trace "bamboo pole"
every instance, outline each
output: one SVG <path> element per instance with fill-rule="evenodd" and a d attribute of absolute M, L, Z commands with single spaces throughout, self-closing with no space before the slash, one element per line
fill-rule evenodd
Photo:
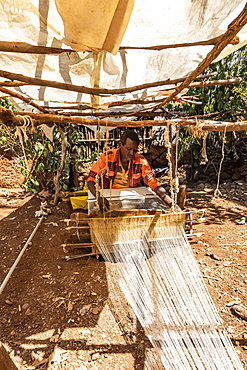
<path fill-rule="evenodd" d="M 237 34 L 244 26 L 247 22 L 247 3 L 244 8 L 240 14 L 236 17 L 234 21 L 232 21 L 228 27 L 227 31 L 221 36 L 211 51 L 207 55 L 205 59 L 200 62 L 197 68 L 186 78 L 184 82 L 182 82 L 180 86 L 176 88 L 175 92 L 174 92 L 165 99 L 162 104 L 160 104 L 155 108 L 161 108 L 169 102 L 176 96 L 184 89 L 188 87 L 191 82 L 196 79 L 196 76 L 202 73 L 213 61 L 221 52 L 234 38 Z"/>

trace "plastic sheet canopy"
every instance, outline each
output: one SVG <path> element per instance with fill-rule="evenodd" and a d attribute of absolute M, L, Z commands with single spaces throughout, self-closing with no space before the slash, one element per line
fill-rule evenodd
<path fill-rule="evenodd" d="M 10 72 L 19 73 L 29 77 L 89 87 L 103 87 L 108 89 L 129 87 L 152 82 L 185 77 L 195 69 L 213 47 L 212 45 L 170 48 L 161 50 L 146 50 L 137 48 L 208 40 L 223 34 L 232 20 L 239 14 L 245 5 L 245 1 L 238 0 L 204 1 L 177 0 L 65 0 L 0 0 L 0 41 L 25 42 L 32 45 L 71 48 L 72 52 L 49 55 L 7 52 L 1 52 L 0 57 L 1 69 Z M 34 100 L 43 106 L 85 103 L 93 105 L 95 101 L 90 95 L 47 87 L 26 85 L 12 89 Z M 98 106 L 117 100 L 128 99 L 153 99 L 167 96 L 163 86 L 139 90 L 135 92 L 97 98 Z M 240 43 L 234 46 L 227 47 L 219 57 L 219 59 L 245 44 L 247 40 L 247 29 L 245 25 L 238 35 Z M 137 47 L 129 50 L 128 47 Z"/>

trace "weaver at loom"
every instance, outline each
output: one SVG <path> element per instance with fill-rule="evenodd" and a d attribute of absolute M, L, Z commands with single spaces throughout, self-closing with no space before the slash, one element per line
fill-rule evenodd
<path fill-rule="evenodd" d="M 155 173 L 151 168 L 148 162 L 143 156 L 138 153 L 139 139 L 138 135 L 133 130 L 125 130 L 120 138 L 120 144 L 118 149 L 111 149 L 103 153 L 93 165 L 87 179 L 88 188 L 95 198 L 96 196 L 96 187 L 107 189 L 136 188 L 143 185 L 147 186 L 159 196 L 159 197 L 168 207 L 172 207 L 172 200 L 164 188 L 155 177 Z M 105 211 L 109 209 L 109 200 L 101 195 L 98 198 L 98 202 L 101 210 Z M 184 202 L 184 198 L 178 198 L 178 203 L 183 209 Z M 178 206 L 177 210 L 181 210 Z"/>
<path fill-rule="evenodd" d="M 107 262 L 107 277 L 109 286 L 113 286 L 111 300 L 116 303 L 120 298 L 113 296 L 119 287 L 128 303 L 142 326 L 154 350 L 153 356 L 146 355 L 145 364 L 145 369 L 155 370 L 159 369 L 174 370 L 243 370 L 242 365 L 224 328 L 223 323 L 209 294 L 203 280 L 197 263 L 185 234 L 184 225 L 186 212 L 174 212 L 162 213 L 157 211 L 153 214 L 122 215 L 115 217 L 99 217 L 91 218 L 89 222 L 93 241 Z M 121 137 L 119 149 L 114 149 L 102 154 L 98 161 L 94 164 L 88 178 L 88 188 L 94 195 L 99 194 L 99 187 L 114 189 L 141 186 L 141 178 L 168 206 L 173 208 L 173 201 L 156 179 L 151 169 L 143 157 L 137 153 L 139 141 L 137 135 L 132 131 L 127 130 Z M 109 202 L 100 194 L 100 204 L 102 208 L 109 207 Z M 122 313 L 122 320 L 129 315 Z M 134 325 L 131 331 L 135 332 Z"/>

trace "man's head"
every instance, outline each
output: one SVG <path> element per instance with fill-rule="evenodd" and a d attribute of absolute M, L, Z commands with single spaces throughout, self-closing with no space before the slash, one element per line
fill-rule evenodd
<path fill-rule="evenodd" d="M 138 150 L 139 142 L 139 138 L 135 131 L 129 130 L 125 130 L 121 136 L 120 139 L 120 144 L 121 160 L 124 161 L 129 161 L 133 158 L 135 154 Z"/>

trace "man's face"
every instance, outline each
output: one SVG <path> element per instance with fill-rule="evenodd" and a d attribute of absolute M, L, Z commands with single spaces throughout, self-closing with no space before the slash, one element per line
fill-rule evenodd
<path fill-rule="evenodd" d="M 121 159 L 123 161 L 130 161 L 134 156 L 136 152 L 137 154 L 138 148 L 138 143 L 134 141 L 130 140 L 132 139 L 127 138 L 126 143 L 123 145 L 120 141 L 120 145 Z"/>

